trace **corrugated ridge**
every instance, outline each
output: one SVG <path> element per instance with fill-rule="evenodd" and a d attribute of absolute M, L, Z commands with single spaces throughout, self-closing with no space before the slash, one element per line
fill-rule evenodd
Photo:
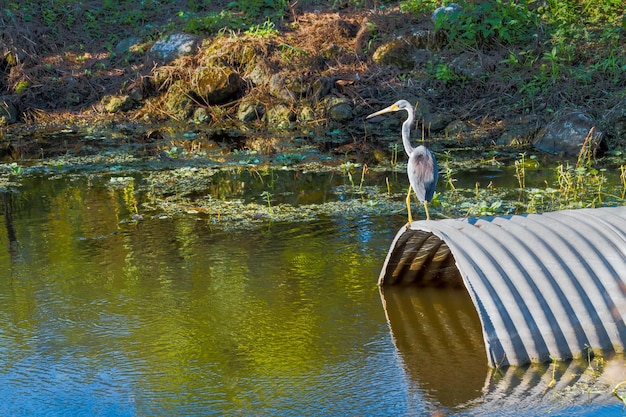
<path fill-rule="evenodd" d="M 605 242 L 599 239 L 595 229 L 585 228 L 585 234 L 578 232 L 582 225 L 579 221 L 562 221 L 566 213 L 560 216 L 533 216 L 529 220 L 541 231 L 549 230 L 552 234 L 551 242 L 557 241 L 561 243 L 559 254 L 559 261 L 571 269 L 571 273 L 559 280 L 559 286 L 571 285 L 572 290 L 563 294 L 557 301 L 564 303 L 574 299 L 573 303 L 577 308 L 573 312 L 576 318 L 571 320 L 581 323 L 576 329 L 578 334 L 585 334 L 582 345 L 572 347 L 574 351 L 582 351 L 586 345 L 607 349 L 614 346 L 603 324 L 610 315 L 611 302 L 599 276 L 607 278 L 614 275 L 607 267 L 596 245 L 604 246 Z M 577 212 L 576 217 L 581 214 Z"/>
<path fill-rule="evenodd" d="M 550 356 L 567 358 L 578 355 L 588 347 L 622 351 L 626 342 L 626 260 L 626 207 L 573 210 L 521 216 L 413 222 L 410 230 L 399 231 L 388 255 L 379 282 L 385 285 L 390 260 L 402 258 L 405 265 L 417 260 L 411 273 L 413 281 L 420 281 L 420 274 L 437 275 L 427 268 L 433 267 L 436 251 L 448 248 L 480 317 L 489 360 L 492 366 L 550 360 Z M 396 242 L 410 241 L 410 234 L 418 232 L 437 235 L 446 245 L 438 245 L 431 240 L 430 245 L 415 245 L 409 254 L 402 254 L 403 246 L 396 247 Z M 404 270 L 396 268 L 393 283 L 402 283 Z"/>

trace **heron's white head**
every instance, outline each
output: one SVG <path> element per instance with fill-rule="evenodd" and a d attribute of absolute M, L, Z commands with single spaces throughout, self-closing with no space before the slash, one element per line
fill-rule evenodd
<path fill-rule="evenodd" d="M 413 109 L 412 105 L 406 100 L 402 99 L 396 102 L 390 106 L 379 111 L 371 114 L 366 117 L 366 119 L 381 115 L 386 113 L 399 111 L 401 110 L 405 110 L 412 113 Z"/>

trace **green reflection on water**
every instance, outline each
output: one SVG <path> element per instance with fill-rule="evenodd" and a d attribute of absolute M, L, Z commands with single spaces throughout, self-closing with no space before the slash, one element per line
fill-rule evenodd
<path fill-rule="evenodd" d="M 510 404 L 525 401 L 529 416 L 536 410 L 570 410 L 575 398 L 560 404 L 545 388 L 552 374 L 546 366 L 488 373 L 476 316 L 465 294 L 430 291 L 385 291 L 386 311 L 375 283 L 393 235 L 404 219 L 391 216 L 320 216 L 316 221 L 286 224 L 271 223 L 248 231 L 216 231 L 209 220 L 199 215 L 155 217 L 130 222 L 136 210 L 129 187 L 114 187 L 98 177 L 27 178 L 18 193 L 4 194 L 2 215 L 6 231 L 0 237 L 0 415 L 330 415 L 426 415 L 438 407 L 465 415 L 475 411 L 498 414 L 520 410 Z M 568 365 L 553 394 L 565 392 L 581 373 L 579 364 Z M 606 404 L 607 392 L 594 397 L 595 411 Z"/>
<path fill-rule="evenodd" d="M 6 273 L 0 282 L 1 314 L 5 335 L 2 350 L 10 353 L 5 361 L 31 368 L 4 372 L 5 394 L 11 394 L 9 386 L 24 385 L 42 397 L 40 413 L 66 407 L 64 397 L 44 395 L 57 381 L 47 373 L 53 368 L 73 370 L 65 378 L 73 381 L 86 405 L 111 401 L 141 414 L 177 414 L 241 412 L 275 410 L 284 415 L 303 409 L 311 411 L 341 407 L 358 409 L 371 400 L 371 410 L 385 410 L 403 403 L 402 396 L 390 403 L 372 401 L 378 384 L 401 384 L 386 323 L 375 284 L 389 231 L 366 220 L 357 223 L 331 220 L 308 225 L 274 225 L 271 229 L 231 233 L 213 231 L 208 223 L 194 216 L 123 222 L 132 214 L 122 191 L 77 179 L 71 182 L 32 179 L 32 193 L 13 195 L 8 207 L 17 242 L 9 242 L 6 233 L 1 240 L 0 268 Z M 382 370 L 366 363 L 374 356 L 385 364 Z M 26 394 L 16 400 L 17 406 L 33 399 Z"/>

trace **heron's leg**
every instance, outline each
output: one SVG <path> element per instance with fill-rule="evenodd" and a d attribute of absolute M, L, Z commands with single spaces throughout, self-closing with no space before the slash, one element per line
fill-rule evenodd
<path fill-rule="evenodd" d="M 423 202 L 426 215 L 426 219 L 429 220 L 430 220 L 430 219 L 427 203 L 425 200 L 424 202 Z"/>
<path fill-rule="evenodd" d="M 411 186 L 409 186 L 407 195 L 406 199 L 406 203 L 408 215 L 408 220 L 407 227 L 408 229 L 413 221 L 411 213 L 411 209 L 410 205 L 411 201 Z"/>

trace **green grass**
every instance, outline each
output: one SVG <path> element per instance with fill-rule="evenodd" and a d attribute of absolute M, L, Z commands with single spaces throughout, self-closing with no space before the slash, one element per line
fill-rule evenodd
<path fill-rule="evenodd" d="M 445 64 L 431 63 L 427 75 L 436 87 L 442 83 L 448 88 L 455 87 L 448 95 L 455 95 L 456 89 L 491 89 L 494 85 L 507 86 L 506 95 L 514 96 L 509 105 L 518 111 L 535 112 L 538 103 L 554 104 L 569 102 L 574 105 L 589 105 L 590 100 L 596 104 L 607 97 L 607 92 L 616 92 L 626 87 L 626 80 L 623 75 L 626 70 L 626 17 L 623 0 L 548 0 L 543 6 L 529 0 L 513 2 L 501 0 L 489 0 L 478 2 L 455 1 L 464 7 L 462 12 L 449 15 L 440 14 L 434 24 L 435 30 L 446 33 L 447 42 L 440 54 L 457 55 L 464 51 L 472 53 L 480 51 L 488 55 L 496 51 L 508 57 L 498 63 L 497 70 L 474 80 L 458 80 L 459 76 Z M 441 2 L 434 0 L 403 0 L 401 4 L 402 9 L 423 19 L 429 18 Z"/>

